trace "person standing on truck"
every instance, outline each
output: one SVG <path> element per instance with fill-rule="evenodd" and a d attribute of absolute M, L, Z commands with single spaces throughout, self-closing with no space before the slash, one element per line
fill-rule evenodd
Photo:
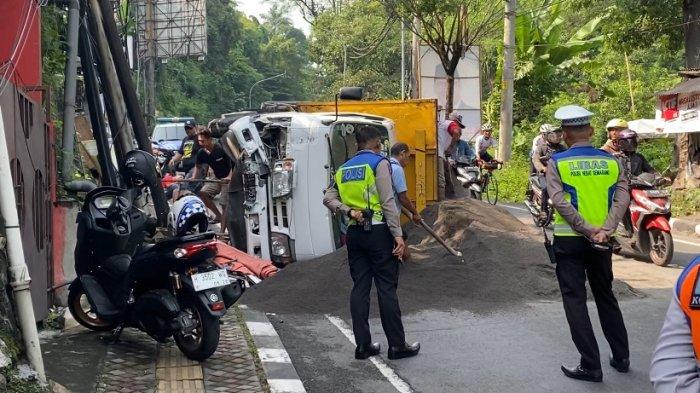
<path fill-rule="evenodd" d="M 380 343 L 372 343 L 368 320 L 372 280 L 376 283 L 382 326 L 389 342 L 388 357 L 393 360 L 417 355 L 420 349 L 420 343 L 406 344 L 397 294 L 399 263 L 405 247 L 400 224 L 400 218 L 394 198 L 390 161 L 380 154 L 382 145 L 380 130 L 373 126 L 364 124 L 354 132 L 359 152 L 336 171 L 334 182 L 325 192 L 323 204 L 335 214 L 348 217 L 347 248 L 350 273 L 353 280 L 353 286 L 350 297 L 350 304 L 353 328 L 356 344 L 355 359 L 366 359 L 380 353 Z"/>
<path fill-rule="evenodd" d="M 455 147 L 461 136 L 462 131 L 465 127 L 462 121 L 462 116 L 456 112 L 452 112 L 447 119 L 438 125 L 438 180 L 438 200 L 443 200 L 448 196 L 454 196 L 454 186 L 451 175 L 451 170 L 448 159 L 452 154 Z"/>
<path fill-rule="evenodd" d="M 629 348 L 628 337 L 622 314 L 612 289 L 613 274 L 612 265 L 612 249 L 609 242 L 628 206 L 630 196 L 627 178 L 618 161 L 608 153 L 593 147 L 590 141 L 594 131 L 590 124 L 591 112 L 579 106 L 571 105 L 559 108 L 554 116 L 561 121 L 565 141 L 569 150 L 553 154 L 547 165 L 546 176 L 547 189 L 556 212 L 554 223 L 554 239 L 553 244 L 556 266 L 556 274 L 560 287 L 565 313 L 573 341 L 580 354 L 580 363 L 574 367 L 560 366 L 564 376 L 575 379 L 601 383 L 603 375 L 599 350 L 587 309 L 586 277 L 589 282 L 598 311 L 602 328 L 612 352 L 608 364 L 622 374 L 629 371 Z"/>
<path fill-rule="evenodd" d="M 207 176 L 206 180 L 211 180 L 203 184 L 198 193 L 207 208 L 215 214 L 217 222 L 221 223 L 221 233 L 225 232 L 226 228 L 226 220 L 224 219 L 226 211 L 228 184 L 230 183 L 232 174 L 232 162 L 223 149 L 213 138 L 212 132 L 208 129 L 204 129 L 197 134 L 197 139 L 201 147 L 197 154 L 195 161 L 195 166 L 193 172 L 193 178 L 197 179 L 201 173 L 210 173 L 214 176 Z M 223 194 L 220 199 L 223 207 L 223 212 L 219 210 L 213 199 L 219 194 Z M 222 184 L 226 184 L 225 188 Z"/>

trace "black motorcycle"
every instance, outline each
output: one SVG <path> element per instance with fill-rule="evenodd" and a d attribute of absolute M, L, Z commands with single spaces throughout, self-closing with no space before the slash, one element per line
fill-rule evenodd
<path fill-rule="evenodd" d="M 526 198 L 524 202 L 530 213 L 536 226 L 541 227 L 546 227 L 550 225 L 553 219 L 554 210 L 551 202 L 547 196 L 547 201 L 543 201 L 544 196 L 543 189 L 546 186 L 543 175 L 531 175 L 528 182 L 528 187 L 526 193 Z"/>
<path fill-rule="evenodd" d="M 88 193 L 77 219 L 78 225 L 75 259 L 77 278 L 69 287 L 68 305 L 71 313 L 80 324 L 95 331 L 114 330 L 117 338 L 125 327 L 138 328 L 159 342 L 164 342 L 173 337 L 179 349 L 189 358 L 203 361 L 214 353 L 218 345 L 220 331 L 219 320 L 243 292 L 243 281 L 229 279 L 228 273 L 211 262 L 216 249 L 213 232 L 172 238 L 153 244 L 144 244 L 145 235 L 155 233 L 154 221 L 133 204 L 141 191 L 138 187 L 123 189 L 112 187 L 98 187 Z"/>

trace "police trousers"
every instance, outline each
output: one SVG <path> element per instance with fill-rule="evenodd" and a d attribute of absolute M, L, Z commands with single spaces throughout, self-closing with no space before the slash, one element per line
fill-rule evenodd
<path fill-rule="evenodd" d="M 603 333 L 611 348 L 613 357 L 619 360 L 629 358 L 629 348 L 627 332 L 619 306 L 612 290 L 613 273 L 612 268 L 612 252 L 593 249 L 588 239 L 579 236 L 573 237 L 555 236 L 553 244 L 557 262 L 556 273 L 561 291 L 565 313 L 573 341 L 581 356 L 581 365 L 585 368 L 595 370 L 601 369 L 601 364 L 599 350 L 588 312 L 586 288 L 585 282 L 587 277 L 595 301 Z"/>
<path fill-rule="evenodd" d="M 350 305 L 353 329 L 356 345 L 366 345 L 371 344 L 371 334 L 368 320 L 370 307 L 370 292 L 373 280 L 376 286 L 382 326 L 388 340 L 389 346 L 403 346 L 405 342 L 404 328 L 402 324 L 397 292 L 399 269 L 399 262 L 392 253 L 394 244 L 393 237 L 390 232 L 388 226 L 384 225 L 372 225 L 372 230 L 368 232 L 363 231 L 362 226 L 352 225 L 348 227 L 347 247 L 350 272 L 353 282 L 353 286 L 350 298 Z"/>

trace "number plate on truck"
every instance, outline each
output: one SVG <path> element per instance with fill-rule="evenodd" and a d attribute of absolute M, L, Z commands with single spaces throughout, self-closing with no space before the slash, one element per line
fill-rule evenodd
<path fill-rule="evenodd" d="M 219 269 L 211 271 L 202 273 L 194 274 L 191 277 L 195 291 L 200 291 L 217 287 L 228 285 L 230 282 L 226 269 Z"/>

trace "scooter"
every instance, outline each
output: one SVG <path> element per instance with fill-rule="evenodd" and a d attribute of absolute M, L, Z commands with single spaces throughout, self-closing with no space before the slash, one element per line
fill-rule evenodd
<path fill-rule="evenodd" d="M 482 192 L 480 181 L 480 169 L 475 162 L 458 162 L 455 163 L 455 167 L 457 174 L 456 179 L 464 188 L 468 189 L 470 197 L 473 198 L 479 199 Z"/>
<path fill-rule="evenodd" d="M 551 201 L 547 197 L 547 203 L 543 205 L 543 186 L 545 185 L 540 183 L 544 180 L 543 176 L 530 176 L 528 183 L 528 188 L 526 192 L 526 198 L 524 202 L 530 213 L 536 226 L 541 227 L 546 227 L 550 225 L 553 219 L 553 214 L 554 210 Z"/>
<path fill-rule="evenodd" d="M 618 240 L 623 244 L 647 257 L 656 265 L 665 266 L 672 260 L 674 248 L 670 222 L 671 213 L 670 208 L 670 192 L 660 187 L 668 184 L 668 180 L 650 173 L 644 173 L 630 180 L 631 198 L 629 209 L 618 229 Z"/>
<path fill-rule="evenodd" d="M 230 279 L 226 271 L 215 265 L 211 260 L 216 250 L 213 232 L 172 238 L 153 244 L 143 244 L 146 234 L 154 235 L 155 231 L 154 221 L 133 204 L 140 193 L 140 188 L 97 187 L 88 193 L 77 219 L 78 224 L 75 263 L 77 278 L 69 286 L 68 307 L 77 322 L 91 330 L 100 331 L 114 330 L 116 340 L 125 327 L 133 327 L 143 331 L 159 342 L 165 342 L 172 336 L 177 346 L 188 358 L 201 361 L 211 356 L 217 348 L 220 334 L 219 320 L 243 292 L 243 281 Z"/>

